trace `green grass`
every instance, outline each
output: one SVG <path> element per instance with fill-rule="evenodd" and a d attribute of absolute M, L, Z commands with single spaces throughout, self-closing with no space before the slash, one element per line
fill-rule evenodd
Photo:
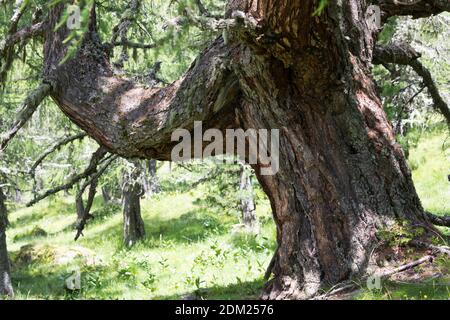
<path fill-rule="evenodd" d="M 75 219 L 74 197 L 56 197 L 30 208 L 20 208 L 10 214 L 11 226 L 8 231 L 8 245 L 12 257 L 16 262 L 13 266 L 13 279 L 18 299 L 178 299 L 188 297 L 211 299 L 256 299 L 264 284 L 263 275 L 275 249 L 275 229 L 267 199 L 262 199 L 257 205 L 258 215 L 263 222 L 261 235 L 256 237 L 232 232 L 233 226 L 239 222 L 237 217 L 210 211 L 194 203 L 202 189 L 190 190 L 186 188 L 179 192 L 167 192 L 142 202 L 142 213 L 146 227 L 146 238 L 131 249 L 122 246 L 122 217 L 119 205 L 104 205 L 100 197 L 95 200 L 93 212 L 96 217 L 87 227 L 82 238 L 76 244 L 73 240 L 75 234 L 72 227 Z M 450 214 L 450 185 L 446 176 L 450 173 L 449 148 L 443 148 L 447 134 L 437 132 L 423 136 L 416 146 L 410 150 L 410 164 L 414 169 L 412 173 L 419 194 L 426 209 L 439 214 Z M 447 299 L 449 295 L 448 279 L 436 279 L 428 282 L 411 284 L 386 282 L 381 291 L 371 291 L 364 289 L 357 295 L 356 299 Z M 95 265 L 81 258 L 59 265 L 54 262 L 55 248 L 62 252 L 78 246 L 89 249 L 99 259 Z M 64 280 L 76 270 L 82 271 L 82 291 L 70 294 L 64 288 Z M 20 263 L 18 256 L 21 247 L 31 244 L 39 245 L 40 252 L 30 263 Z"/>

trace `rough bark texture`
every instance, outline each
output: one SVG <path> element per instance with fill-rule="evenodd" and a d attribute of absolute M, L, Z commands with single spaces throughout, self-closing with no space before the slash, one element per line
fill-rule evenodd
<path fill-rule="evenodd" d="M 7 209 L 5 203 L 6 198 L 4 195 L 2 188 L 0 188 L 0 299 L 5 296 L 9 297 L 13 297 L 14 293 L 11 281 L 11 277 L 10 264 L 8 256 L 6 240 L 6 229 L 8 224 L 7 215 Z"/>
<path fill-rule="evenodd" d="M 269 0 L 233 0 L 228 5 L 229 14 L 236 10 L 244 11 L 258 26 L 251 34 L 260 33 L 252 38 L 237 25 L 231 32 L 230 41 L 226 43 L 220 38 L 204 51 L 181 80 L 165 88 L 142 88 L 128 80 L 113 76 L 106 53 L 100 48 L 93 26 L 76 58 L 61 66 L 57 64 L 64 55 L 64 27 L 55 34 L 50 26 L 45 47 L 46 74 L 53 87 L 52 97 L 67 116 L 110 151 L 128 157 L 169 160 L 171 147 L 170 136 L 173 130 L 180 127 L 191 129 L 195 120 L 203 120 L 206 128 L 280 129 L 280 171 L 274 176 L 257 176 L 270 199 L 277 228 L 278 249 L 273 260 L 272 277 L 264 291 L 263 298 L 274 299 L 308 298 L 337 283 L 366 273 L 372 253 L 377 243 L 377 231 L 399 220 L 405 220 L 417 225 L 427 225 L 403 152 L 396 142 L 392 128 L 384 112 L 371 75 L 372 54 L 377 30 L 370 30 L 364 19 L 368 3 L 359 0 L 331 1 L 321 16 L 312 16 L 318 1 L 308 0 L 279 1 Z M 126 193 L 128 226 L 139 225 L 137 186 L 129 183 Z M 57 6 L 50 17 L 54 24 L 58 19 L 61 9 Z M 390 6 L 387 11 L 397 13 Z"/>
<path fill-rule="evenodd" d="M 126 173 L 124 176 L 123 189 L 123 196 L 124 240 L 125 245 L 130 247 L 145 236 L 145 231 L 144 222 L 141 216 L 141 212 L 140 201 L 143 194 L 143 188 L 140 182 L 141 176 L 139 168 L 135 166 L 134 170 L 130 173 Z"/>

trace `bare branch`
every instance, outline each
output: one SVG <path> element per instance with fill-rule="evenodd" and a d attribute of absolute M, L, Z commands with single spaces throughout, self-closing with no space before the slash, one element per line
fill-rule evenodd
<path fill-rule="evenodd" d="M 435 225 L 441 226 L 450 227 L 450 216 L 438 216 L 433 214 L 429 212 L 425 212 L 426 216 L 431 223 Z"/>
<path fill-rule="evenodd" d="M 42 83 L 38 88 L 30 93 L 27 97 L 18 111 L 18 115 L 12 127 L 5 133 L 0 136 L 0 152 L 2 152 L 7 146 L 10 141 L 25 124 L 29 120 L 36 110 L 39 105 L 50 92 L 52 88 L 50 84 L 46 83 Z"/>
<path fill-rule="evenodd" d="M 111 156 L 107 161 L 103 167 L 89 179 L 85 183 L 80 189 L 77 195 L 77 201 L 83 201 L 82 196 L 87 186 L 90 186 L 86 207 L 79 208 L 83 211 L 81 212 L 77 212 L 78 218 L 76 225 L 77 233 L 74 240 L 77 241 L 79 237 L 83 235 L 83 231 L 88 221 L 94 217 L 90 213 L 90 212 L 96 192 L 97 187 L 99 178 L 103 175 L 106 170 L 112 163 L 114 161 L 119 157 L 117 156 Z"/>
<path fill-rule="evenodd" d="M 40 195 L 36 195 L 34 199 L 28 203 L 27 202 L 27 207 L 30 207 L 43 200 L 44 199 L 61 191 L 70 189 L 77 183 L 83 179 L 88 177 L 96 173 L 97 173 L 97 167 L 100 162 L 105 156 L 108 152 L 103 147 L 99 147 L 92 155 L 90 162 L 88 166 L 85 171 L 72 177 L 71 179 L 64 184 L 49 190 L 44 193 Z"/>
<path fill-rule="evenodd" d="M 384 14 L 384 20 L 392 16 L 411 16 L 414 18 L 420 18 L 427 17 L 441 13 L 446 11 L 450 11 L 450 1 L 446 0 L 379 0 L 378 2 L 381 9 Z"/>
<path fill-rule="evenodd" d="M 32 38 L 38 36 L 43 35 L 45 24 L 44 22 L 40 22 L 26 27 L 8 36 L 0 42 L 0 57 L 4 57 L 6 50 L 10 48 L 16 44 Z"/>
<path fill-rule="evenodd" d="M 62 147 L 74 141 L 83 139 L 88 135 L 85 133 L 81 133 L 76 135 L 68 137 L 67 137 L 57 142 L 52 146 L 45 151 L 36 161 L 30 169 L 29 171 L 31 175 L 34 175 L 34 173 L 36 169 L 45 159 L 47 157 L 54 152 L 58 150 Z"/>
<path fill-rule="evenodd" d="M 86 207 L 79 208 L 83 211 L 81 212 L 77 212 L 78 218 L 76 224 L 76 228 L 77 232 L 74 240 L 77 241 L 79 237 L 83 235 L 83 231 L 88 221 L 94 217 L 90 213 L 90 212 L 96 192 L 97 187 L 98 183 L 98 178 L 95 178 L 90 185 Z M 83 201 L 82 196 L 84 192 L 80 190 L 77 196 L 77 201 Z"/>
<path fill-rule="evenodd" d="M 422 56 L 414 50 L 409 44 L 394 44 L 387 46 L 381 46 L 377 45 L 374 50 L 374 64 L 386 64 L 391 63 L 410 66 L 422 79 L 424 84 L 427 88 L 432 99 L 434 108 L 445 117 L 448 125 L 450 128 L 450 109 L 440 94 L 439 90 L 430 72 L 418 59 Z"/>
<path fill-rule="evenodd" d="M 156 47 L 156 45 L 154 44 L 146 44 L 138 43 L 127 40 L 120 40 L 122 41 L 117 41 L 112 44 L 115 46 L 122 46 L 131 48 L 144 49 L 151 49 Z"/>
<path fill-rule="evenodd" d="M 113 34 L 110 43 L 112 44 L 116 43 L 119 38 L 123 41 L 126 41 L 128 30 L 135 18 L 135 17 L 139 10 L 141 4 L 141 0 L 132 0 L 129 6 L 122 16 L 118 25 L 113 28 Z"/>

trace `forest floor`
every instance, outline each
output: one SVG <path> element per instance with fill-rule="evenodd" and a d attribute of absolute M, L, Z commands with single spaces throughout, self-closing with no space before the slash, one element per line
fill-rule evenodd
<path fill-rule="evenodd" d="M 100 197 L 96 199 L 93 210 L 95 218 L 86 229 L 82 238 L 74 243 L 73 225 L 75 218 L 74 197 L 55 197 L 32 208 L 18 208 L 10 212 L 10 227 L 7 233 L 9 241 L 8 245 L 13 263 L 13 279 L 18 299 L 249 299 L 257 298 L 264 283 L 263 276 L 275 249 L 275 228 L 271 216 L 269 203 L 263 195 L 258 195 L 257 213 L 262 225 L 261 234 L 257 236 L 247 235 L 238 231 L 239 218 L 235 216 L 213 212 L 197 204 L 196 199 L 204 191 L 201 186 L 191 190 L 164 192 L 142 202 L 142 213 L 146 227 L 146 238 L 131 249 L 125 248 L 122 243 L 122 218 L 120 206 L 112 204 L 105 205 Z M 446 179 L 450 171 L 450 138 L 442 132 L 424 133 L 410 151 L 409 160 L 418 192 L 425 208 L 436 214 L 450 214 L 450 182 Z M 434 263 L 441 272 L 426 277 L 426 267 L 418 267 L 413 272 L 417 275 L 414 280 L 395 279 L 383 282 L 381 290 L 370 290 L 364 285 L 354 294 L 345 298 L 360 299 L 450 299 L 449 258 L 439 258 Z M 82 290 L 74 293 L 65 290 L 65 279 L 77 272 L 81 272 Z M 441 228 L 444 233 L 449 234 L 449 229 Z"/>

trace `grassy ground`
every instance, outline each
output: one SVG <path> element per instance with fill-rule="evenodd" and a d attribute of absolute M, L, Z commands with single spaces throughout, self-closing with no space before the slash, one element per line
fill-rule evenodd
<path fill-rule="evenodd" d="M 12 253 L 14 283 L 18 299 L 177 299 L 181 298 L 230 299 L 256 298 L 264 283 L 262 278 L 275 247 L 275 230 L 267 200 L 262 197 L 258 204 L 258 214 L 262 222 L 262 233 L 258 238 L 233 231 L 238 221 L 237 217 L 224 214 L 211 213 L 195 204 L 195 199 L 203 191 L 202 188 L 178 193 L 165 193 L 143 202 L 143 216 L 146 227 L 147 238 L 130 250 L 122 246 L 122 219 L 120 207 L 113 205 L 106 206 L 97 198 L 94 205 L 95 220 L 87 227 L 84 237 L 73 243 L 74 198 L 55 198 L 31 208 L 21 208 L 10 214 L 11 227 L 8 231 L 9 249 Z M 443 132 L 424 135 L 410 152 L 410 160 L 417 189 L 425 207 L 434 213 L 450 214 L 450 183 L 446 180 L 450 170 L 450 144 Z M 448 277 L 418 283 L 385 282 L 379 291 L 360 290 L 357 299 L 449 299 Z M 64 288 L 65 279 L 78 269 L 82 275 L 82 291 L 69 294 Z M 84 258 L 64 260 L 70 253 L 77 250 L 83 253 Z M 22 247 L 34 244 L 29 255 Z M 448 266 L 448 259 L 439 263 Z"/>

